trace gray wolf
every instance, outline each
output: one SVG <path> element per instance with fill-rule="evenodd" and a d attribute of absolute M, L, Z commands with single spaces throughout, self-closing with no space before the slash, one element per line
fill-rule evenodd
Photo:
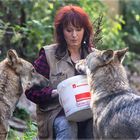
<path fill-rule="evenodd" d="M 44 77 L 35 71 L 35 70 L 32 64 L 27 61 L 23 59 L 18 56 L 15 50 L 10 49 L 7 53 L 7 57 L 2 61 L 0 63 L 0 140 L 6 140 L 9 127 L 9 125 L 8 121 L 12 115 L 18 101 L 22 93 L 25 91 L 26 87 L 30 87 L 34 85 L 43 86 L 45 86 L 49 84 L 49 81 Z"/>
<path fill-rule="evenodd" d="M 113 51 L 114 50 L 103 50 L 101 51 L 93 48 L 93 52 L 86 57 L 87 58 L 76 63 L 76 69 L 79 71 L 85 72 L 86 75 L 87 73 L 88 84 L 89 84 L 92 97 L 91 102 L 91 107 L 93 114 L 93 125 L 94 135 L 95 139 L 121 139 L 119 140 L 126 139 L 140 139 L 140 96 L 137 96 L 131 89 L 128 81 L 126 72 L 124 67 L 122 64 L 126 51 L 127 53 L 127 48 L 125 48 L 125 49 Z"/>

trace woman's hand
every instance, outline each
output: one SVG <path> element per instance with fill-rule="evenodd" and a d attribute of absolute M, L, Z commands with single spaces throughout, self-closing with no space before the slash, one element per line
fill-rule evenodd
<path fill-rule="evenodd" d="M 52 92 L 51 97 L 53 98 L 58 97 L 58 90 L 57 89 L 53 89 Z"/>

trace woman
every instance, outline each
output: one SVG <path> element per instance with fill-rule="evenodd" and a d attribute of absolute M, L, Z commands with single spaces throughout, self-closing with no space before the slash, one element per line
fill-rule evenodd
<path fill-rule="evenodd" d="M 26 90 L 25 94 L 26 94 L 27 98 L 37 104 L 37 110 L 38 134 L 40 140 L 53 139 L 53 138 L 60 139 L 76 139 L 77 137 L 82 138 L 92 138 L 92 119 L 87 120 L 84 122 L 77 123 L 75 122 L 71 122 L 67 121 L 62 108 L 59 103 L 58 98 L 58 94 L 56 89 L 58 84 L 62 81 L 68 78 L 78 74 L 75 68 L 75 61 L 85 58 L 91 51 L 92 46 L 93 47 L 91 38 L 93 31 L 92 25 L 87 14 L 86 14 L 84 10 L 77 6 L 68 5 L 70 6 L 65 6 L 59 9 L 55 17 L 54 24 L 55 28 L 56 44 L 49 45 L 44 47 L 40 50 L 39 57 L 35 60 L 34 65 L 35 69 L 41 74 L 50 80 L 50 86 L 42 89 L 36 86 Z"/>

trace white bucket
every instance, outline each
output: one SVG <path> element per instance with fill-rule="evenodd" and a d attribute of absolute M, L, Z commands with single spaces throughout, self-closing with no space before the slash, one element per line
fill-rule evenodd
<path fill-rule="evenodd" d="M 86 76 L 82 75 L 78 75 L 73 77 L 72 77 L 65 80 L 58 84 L 57 89 L 59 93 L 60 103 L 64 109 L 65 114 L 68 120 L 73 121 L 79 122 L 82 121 L 86 120 L 92 117 L 92 113 L 90 107 L 90 102 L 91 96 L 89 91 L 89 87 L 87 83 L 87 79 Z"/>

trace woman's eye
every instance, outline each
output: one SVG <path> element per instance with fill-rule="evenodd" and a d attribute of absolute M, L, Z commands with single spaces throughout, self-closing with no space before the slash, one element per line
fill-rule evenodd
<path fill-rule="evenodd" d="M 71 32 L 73 30 L 69 29 L 65 29 L 68 31 L 66 32 Z"/>
<path fill-rule="evenodd" d="M 82 28 L 76 28 L 77 31 L 81 31 Z"/>

